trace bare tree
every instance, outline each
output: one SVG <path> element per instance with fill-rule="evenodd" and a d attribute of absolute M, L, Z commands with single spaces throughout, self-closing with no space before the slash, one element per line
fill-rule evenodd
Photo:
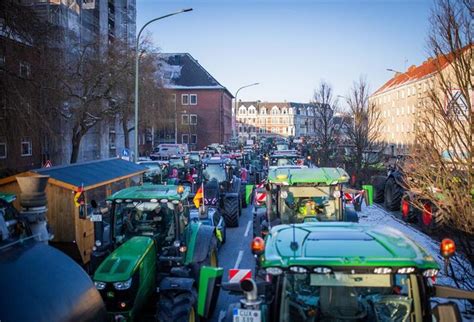
<path fill-rule="evenodd" d="M 313 97 L 313 104 L 315 104 L 315 134 L 316 144 L 318 151 L 319 166 L 329 166 L 334 159 L 336 153 L 340 131 L 342 126 L 340 121 L 336 116 L 338 109 L 338 102 L 334 95 L 332 86 L 328 83 L 322 80 L 316 89 L 315 89 Z"/>
<path fill-rule="evenodd" d="M 473 165 L 474 139 L 474 121 L 472 101 L 473 95 L 473 73 L 472 12 L 471 1 L 437 0 L 430 18 L 431 30 L 428 40 L 428 47 L 437 71 L 436 76 L 428 83 L 429 89 L 420 107 L 419 122 L 416 133 L 417 143 L 412 152 L 414 166 L 405 169 L 412 179 L 407 183 L 410 189 L 416 189 L 419 197 L 414 202 L 415 207 L 422 210 L 427 200 L 432 206 L 432 214 L 437 226 L 447 228 L 456 239 L 461 248 L 469 257 L 472 263 L 474 259 L 474 253 L 472 241 L 474 232 L 473 208 L 474 194 L 474 169 Z M 472 273 L 466 277 L 472 279 Z"/>
<path fill-rule="evenodd" d="M 71 125 L 72 137 L 71 141 L 72 149 L 70 160 L 71 164 L 77 162 L 81 141 L 89 130 L 107 117 L 116 113 L 116 106 L 109 103 L 120 78 L 116 77 L 116 71 L 121 70 L 121 66 L 117 66 L 118 61 L 110 61 L 108 56 L 101 44 L 101 40 L 99 37 L 88 43 L 76 43 L 67 53 L 60 63 L 62 68 L 56 76 L 59 80 L 59 90 L 63 95 L 64 99 L 64 103 L 58 107 L 60 115 Z"/>
<path fill-rule="evenodd" d="M 360 181 L 366 180 L 370 177 L 369 168 L 380 162 L 384 148 L 381 139 L 382 122 L 380 109 L 373 103 L 369 103 L 369 86 L 365 78 L 361 76 L 358 81 L 355 81 L 349 93 L 346 98 L 347 105 L 349 106 L 349 116 L 343 124 L 347 139 L 352 151 L 349 157 L 351 168 L 351 172 L 357 174 Z"/>

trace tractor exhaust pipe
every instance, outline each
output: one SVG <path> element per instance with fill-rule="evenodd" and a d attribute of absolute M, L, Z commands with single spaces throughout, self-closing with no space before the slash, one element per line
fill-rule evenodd
<path fill-rule="evenodd" d="M 242 299 L 241 302 L 245 307 L 245 308 L 258 309 L 262 301 L 258 298 L 258 293 L 257 286 L 254 280 L 252 279 L 245 279 L 240 282 L 240 286 L 245 295 L 245 299 Z"/>
<path fill-rule="evenodd" d="M 51 238 L 47 228 L 47 222 L 46 218 L 47 204 L 46 193 L 45 191 L 49 177 L 44 175 L 34 175 L 36 176 L 24 177 L 16 177 L 19 186 L 21 191 L 20 196 L 20 204 L 22 208 L 19 215 L 19 219 L 27 224 L 31 230 L 32 234 L 37 241 L 47 243 Z"/>

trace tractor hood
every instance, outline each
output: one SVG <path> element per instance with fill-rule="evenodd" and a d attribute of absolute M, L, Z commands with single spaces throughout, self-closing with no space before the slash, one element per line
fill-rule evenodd
<path fill-rule="evenodd" d="M 295 266 L 366 267 L 384 266 L 401 267 L 415 267 L 422 270 L 431 268 L 438 269 L 438 265 L 430 255 L 406 236 L 397 230 L 385 227 L 373 227 L 350 223 L 304 223 L 293 225 L 280 225 L 272 229 L 266 240 L 265 254 L 261 260 L 263 267 L 286 267 Z M 295 249 L 291 247 L 291 241 L 295 241 L 299 246 Z"/>
<path fill-rule="evenodd" d="M 155 251 L 154 241 L 148 237 L 137 236 L 132 238 L 119 247 L 103 261 L 94 274 L 94 281 L 111 282 L 125 281 L 132 277 L 133 274 L 142 260 L 149 251 Z"/>

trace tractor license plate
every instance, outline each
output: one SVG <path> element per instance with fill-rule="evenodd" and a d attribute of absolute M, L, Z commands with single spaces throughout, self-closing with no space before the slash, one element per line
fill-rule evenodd
<path fill-rule="evenodd" d="M 92 216 L 91 214 L 90 220 L 93 222 L 101 222 L 102 220 L 102 215 L 100 214 L 93 214 Z"/>
<path fill-rule="evenodd" d="M 261 322 L 261 312 L 258 310 L 238 309 L 234 309 L 233 314 L 233 322 Z"/>

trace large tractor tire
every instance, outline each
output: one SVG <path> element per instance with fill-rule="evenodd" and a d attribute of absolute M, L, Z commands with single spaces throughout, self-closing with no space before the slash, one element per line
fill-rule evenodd
<path fill-rule="evenodd" d="M 203 261 L 193 263 L 191 267 L 192 271 L 192 275 L 196 281 L 199 281 L 200 272 L 202 267 L 204 266 L 217 267 L 219 266 L 218 259 L 218 255 L 217 240 L 215 236 L 214 236 L 209 246 L 209 249 L 206 257 Z"/>
<path fill-rule="evenodd" d="M 420 211 L 418 221 L 421 230 L 427 234 L 432 234 L 440 231 L 445 226 L 446 222 L 446 218 L 443 212 L 433 206 L 430 202 L 426 201 L 423 205 L 423 211 Z"/>
<path fill-rule="evenodd" d="M 238 227 L 239 223 L 240 200 L 240 199 L 241 198 L 226 198 L 224 201 L 224 217 L 225 223 L 227 227 Z"/>
<path fill-rule="evenodd" d="M 410 198 L 407 194 L 404 194 L 401 200 L 401 216 L 403 221 L 409 223 L 413 223 L 417 221 L 417 213 L 419 212 L 417 208 L 413 206 L 412 202 Z"/>
<path fill-rule="evenodd" d="M 384 199 L 384 205 L 387 210 L 392 211 L 397 211 L 400 209 L 401 201 L 403 193 L 404 192 L 402 187 L 398 185 L 393 177 L 389 177 L 386 182 L 385 188 Z"/>
<path fill-rule="evenodd" d="M 387 179 L 385 176 L 373 176 L 371 181 L 374 190 L 373 201 L 380 204 L 384 202 L 385 183 Z"/>
<path fill-rule="evenodd" d="M 198 320 L 197 309 L 197 294 L 194 289 L 190 291 L 186 290 L 166 291 L 160 294 L 157 311 L 157 319 L 161 322 L 193 322 Z"/>

